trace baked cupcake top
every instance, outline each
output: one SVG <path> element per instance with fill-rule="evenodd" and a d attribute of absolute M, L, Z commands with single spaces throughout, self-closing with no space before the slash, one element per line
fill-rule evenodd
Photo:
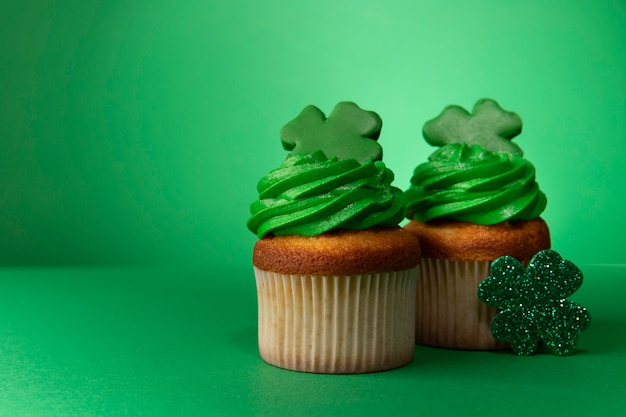
<path fill-rule="evenodd" d="M 390 271 L 400 271 L 414 268 L 419 262 L 421 255 L 419 240 L 412 234 L 396 225 L 395 227 L 374 227 L 361 231 L 345 230 L 330 231 L 316 236 L 269 236 L 256 242 L 253 251 L 253 263 L 258 269 L 286 274 L 339 275 L 350 275 L 366 273 Z"/>
<path fill-rule="evenodd" d="M 507 221 L 536 219 L 546 207 L 547 199 L 535 180 L 535 168 L 523 155 L 522 150 L 510 140 L 521 132 L 522 122 L 517 114 L 503 110 L 494 100 L 482 99 L 475 104 L 471 114 L 459 106 L 447 106 L 441 114 L 424 125 L 423 135 L 427 142 L 440 148 L 431 155 L 426 162 L 417 166 L 411 179 L 411 185 L 404 195 L 406 218 L 427 221 L 435 219 L 451 219 L 483 225 L 491 225 Z"/>
<path fill-rule="evenodd" d="M 382 148 L 377 141 L 383 122 L 376 113 L 362 110 L 353 102 L 341 102 L 335 107 L 328 118 L 315 106 L 308 106 L 293 120 L 283 127 L 280 134 L 283 147 L 291 152 L 280 167 L 270 172 L 257 183 L 259 199 L 252 203 L 247 227 L 260 238 L 270 235 L 278 236 L 287 235 L 314 236 L 333 230 L 360 230 L 375 227 L 396 227 L 403 218 L 402 191 L 391 185 L 395 174 L 382 163 Z"/>

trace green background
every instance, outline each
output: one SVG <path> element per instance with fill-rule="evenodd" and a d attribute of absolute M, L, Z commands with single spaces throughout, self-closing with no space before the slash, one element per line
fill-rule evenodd
<path fill-rule="evenodd" d="M 626 388 L 623 294 L 625 279 L 626 194 L 624 161 L 626 146 L 626 4 L 625 0 L 521 1 L 258 1 L 30 0 L 0 2 L 0 407 L 0 416 L 235 415 L 382 415 L 389 410 L 411 414 L 531 415 L 543 411 L 554 416 L 569 415 L 587 407 L 586 415 L 618 415 Z M 582 335 L 577 356 L 562 358 L 546 353 L 529 358 L 483 352 L 462 352 L 416 347 L 416 360 L 401 370 L 361 376 L 319 376 L 282 371 L 262 363 L 256 350 L 256 304 L 250 253 L 256 238 L 245 226 L 258 179 L 281 163 L 285 155 L 277 133 L 309 103 L 329 113 L 338 101 L 351 100 L 382 115 L 384 160 L 396 174 L 395 186 L 406 188 L 413 169 L 434 150 L 421 139 L 421 125 L 450 103 L 470 107 L 481 97 L 491 97 L 524 119 L 524 131 L 516 140 L 537 169 L 537 180 L 550 201 L 543 216 L 550 225 L 554 248 L 583 269 L 586 282 L 574 298 L 592 311 L 593 325 Z"/>
<path fill-rule="evenodd" d="M 315 104 L 328 113 L 338 101 L 351 100 L 380 114 L 384 122 L 381 138 L 387 165 L 396 172 L 395 185 L 406 189 L 413 168 L 434 150 L 421 139 L 421 125 L 451 103 L 471 107 L 477 98 L 490 97 L 522 116 L 525 130 L 516 140 L 536 167 L 538 182 L 550 200 L 544 216 L 551 226 L 554 247 L 578 263 L 626 264 L 623 237 L 626 233 L 624 167 L 626 143 L 626 4 L 623 0 L 527 1 L 341 1 L 291 2 L 140 1 L 33 1 L 3 2 L 0 8 L 0 262 L 4 264 L 124 264 L 184 263 L 203 266 L 248 267 L 254 237 L 245 227 L 250 202 L 256 198 L 256 182 L 266 172 L 278 166 L 286 154 L 279 141 L 278 130 L 307 104 Z"/>
<path fill-rule="evenodd" d="M 90 268 L 23 268 L 0 271 L 0 415 L 10 417 L 115 417 L 119 416 L 332 417 L 336 416 L 375 417 L 390 416 L 623 417 L 626 388 L 626 315 L 622 304 L 626 285 L 624 268 L 592 267 L 586 268 L 586 282 L 573 298 L 589 308 L 593 316 L 591 326 L 581 335 L 575 356 L 560 357 L 543 351 L 532 357 L 519 357 L 509 352 L 458 351 L 417 346 L 413 362 L 397 370 L 361 375 L 316 375 L 278 369 L 261 361 L 256 345 L 256 317 L 254 292 L 225 286 L 198 270 L 158 269 Z"/>

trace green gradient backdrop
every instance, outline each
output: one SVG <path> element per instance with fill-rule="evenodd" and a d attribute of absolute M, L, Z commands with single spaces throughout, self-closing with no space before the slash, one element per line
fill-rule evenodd
<path fill-rule="evenodd" d="M 478 97 L 492 97 L 524 118 L 524 131 L 517 141 L 538 170 L 538 181 L 550 200 L 544 216 L 551 226 L 554 248 L 578 264 L 625 264 L 625 223 L 626 4 L 623 0 L 547 1 L 370 1 L 262 2 L 247 0 L 237 2 L 132 0 L 34 1 L 0 3 L 0 263 L 4 265 L 170 263 L 211 266 L 224 271 L 250 267 L 250 249 L 256 238 L 244 227 L 258 178 L 281 162 L 285 154 L 280 145 L 277 131 L 306 104 L 316 104 L 328 113 L 337 101 L 354 100 L 363 108 L 377 111 L 385 121 L 381 137 L 386 162 L 396 173 L 396 185 L 405 189 L 414 166 L 433 150 L 421 140 L 421 125 L 450 102 L 470 107 Z"/>

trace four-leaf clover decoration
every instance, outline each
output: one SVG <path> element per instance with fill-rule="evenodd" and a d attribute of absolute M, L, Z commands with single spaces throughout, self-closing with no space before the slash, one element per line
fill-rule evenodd
<path fill-rule="evenodd" d="M 540 340 L 550 349 L 559 355 L 574 353 L 579 334 L 590 324 L 591 316 L 586 308 L 566 299 L 582 285 L 583 275 L 579 268 L 571 262 L 563 259 L 555 250 L 544 250 L 537 253 L 531 260 L 526 271 L 519 261 L 509 256 L 500 257 L 491 264 L 490 275 L 478 285 L 478 298 L 485 303 L 500 310 L 493 319 L 490 330 L 497 340 L 510 343 L 513 350 L 519 355 L 532 355 L 536 350 Z"/>
<path fill-rule="evenodd" d="M 354 102 L 339 102 L 327 118 L 319 108 L 311 105 L 305 107 L 299 115 L 281 129 L 280 135 L 283 146 L 286 150 L 292 151 L 290 155 L 313 152 L 319 150 L 323 151 L 327 158 L 349 159 L 353 158 L 362 163 L 368 160 L 382 160 L 382 148 L 377 142 L 382 125 L 382 120 L 375 112 L 362 110 Z"/>
<path fill-rule="evenodd" d="M 425 123 L 423 130 L 423 135 L 427 142 L 434 146 L 442 146 L 452 143 L 464 143 L 468 145 L 477 144 L 490 151 L 497 152 L 507 152 L 512 154 L 523 155 L 522 149 L 510 140 L 522 132 L 522 119 L 516 114 L 502 109 L 497 102 L 491 99 L 479 99 L 474 106 L 471 114 L 461 106 L 452 105 L 445 108 L 439 116 Z"/>

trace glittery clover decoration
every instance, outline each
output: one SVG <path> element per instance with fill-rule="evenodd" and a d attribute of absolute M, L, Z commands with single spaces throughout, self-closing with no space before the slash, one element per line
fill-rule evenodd
<path fill-rule="evenodd" d="M 516 114 L 502 109 L 496 101 L 489 99 L 480 99 L 475 104 L 471 113 L 459 106 L 453 105 L 446 107 L 439 116 L 425 123 L 423 130 L 423 135 L 427 142 L 434 146 L 442 146 L 452 143 L 464 143 L 468 145 L 477 144 L 492 152 L 506 152 L 512 154 L 523 155 L 521 148 L 510 140 L 522 132 L 522 119 Z"/>
<path fill-rule="evenodd" d="M 382 148 L 377 142 L 382 125 L 382 120 L 375 112 L 362 110 L 354 102 L 340 102 L 335 107 L 327 119 L 324 114 L 319 108 L 311 105 L 304 108 L 298 116 L 281 129 L 280 136 L 284 149 L 292 151 L 290 155 L 302 153 L 308 153 L 320 150 L 329 158 L 348 159 L 352 158 L 362 163 L 368 160 L 382 160 Z"/>
<path fill-rule="evenodd" d="M 513 351 L 519 355 L 530 355 L 535 353 L 540 341 L 558 355 L 565 355 L 574 353 L 579 334 L 590 324 L 591 316 L 586 308 L 566 299 L 582 285 L 583 275 L 579 268 L 571 262 L 562 258 L 555 250 L 544 250 L 537 253 L 531 260 L 526 271 L 519 261 L 509 256 L 500 257 L 491 264 L 490 275 L 478 285 L 478 297 L 481 301 L 500 310 L 493 319 L 491 326 L 492 335 L 499 341 L 510 342 Z"/>

